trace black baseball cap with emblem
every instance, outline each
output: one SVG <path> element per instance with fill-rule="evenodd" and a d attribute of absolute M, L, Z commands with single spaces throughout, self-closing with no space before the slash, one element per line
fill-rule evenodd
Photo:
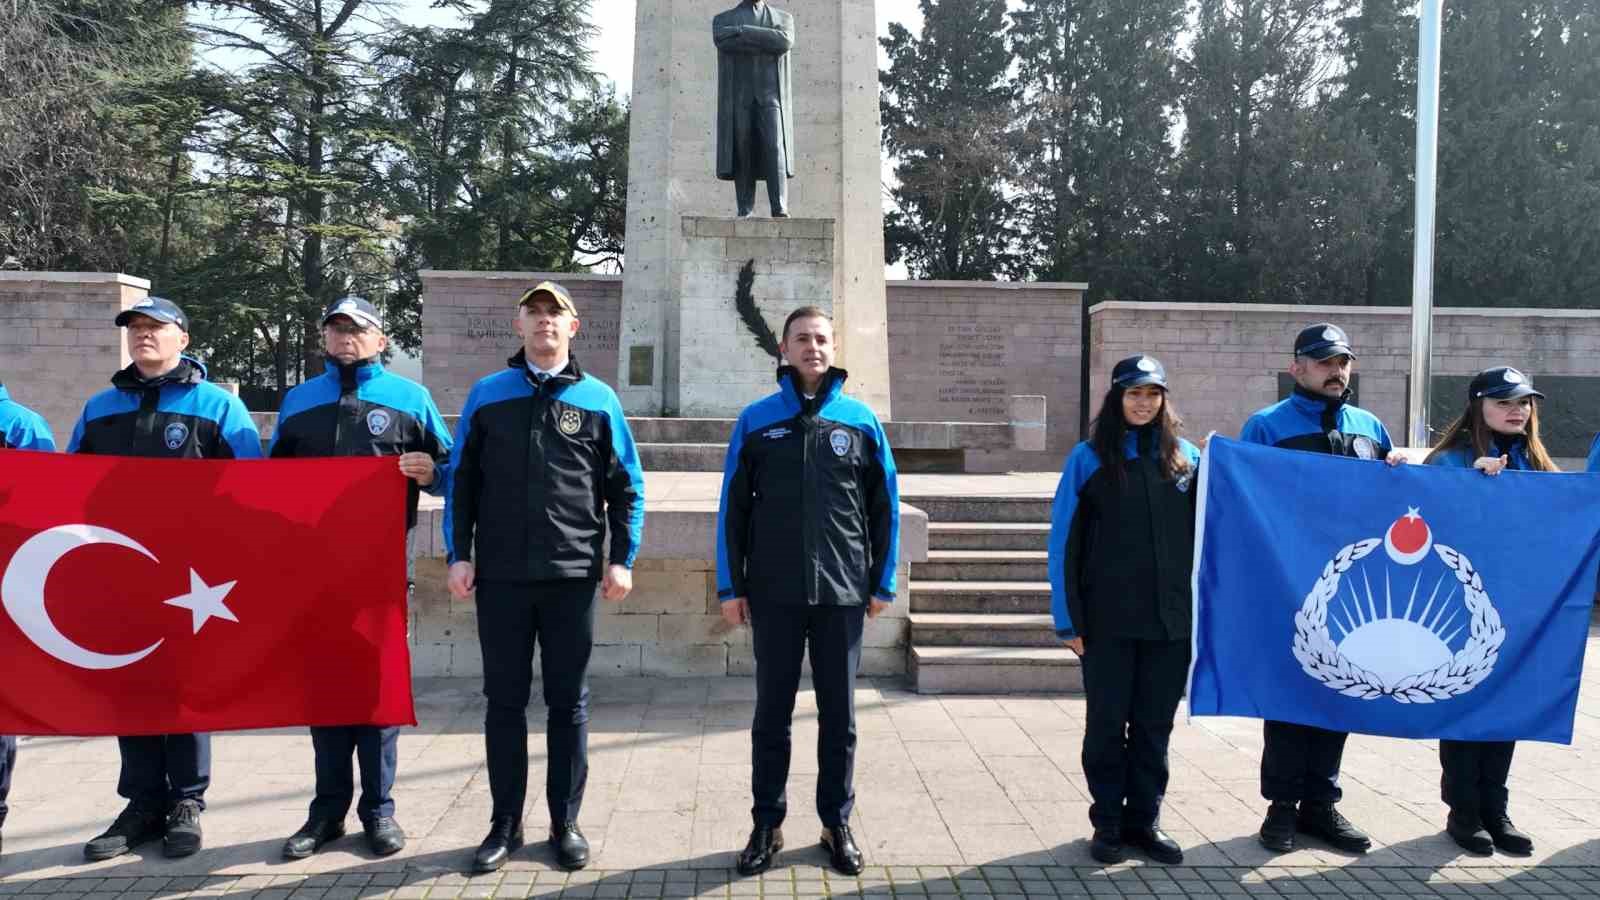
<path fill-rule="evenodd" d="M 136 316 L 144 316 L 160 322 L 174 324 L 185 332 L 189 332 L 189 321 L 185 313 L 176 303 L 161 297 L 146 297 L 117 315 L 114 322 L 117 327 L 124 327 Z"/>
<path fill-rule="evenodd" d="M 1146 385 L 1155 385 L 1165 390 L 1168 386 L 1164 366 L 1152 356 L 1142 354 L 1124 358 L 1116 364 L 1112 373 L 1112 381 L 1115 386 L 1125 390 Z"/>
<path fill-rule="evenodd" d="M 1318 323 L 1305 328 L 1297 335 L 1294 346 L 1294 356 L 1306 356 L 1317 361 L 1340 355 L 1356 358 L 1347 335 L 1341 328 L 1330 323 Z"/>
<path fill-rule="evenodd" d="M 1530 378 L 1519 370 L 1508 366 L 1501 366 L 1483 370 L 1474 377 L 1468 386 L 1469 400 L 1478 398 L 1511 399 L 1529 396 L 1544 399 L 1545 395 L 1535 389 Z"/>
<path fill-rule="evenodd" d="M 321 323 L 326 325 L 337 316 L 346 316 L 361 326 L 381 330 L 382 326 L 381 318 L 375 307 L 367 300 L 359 296 L 349 295 L 336 300 L 328 306 Z"/>

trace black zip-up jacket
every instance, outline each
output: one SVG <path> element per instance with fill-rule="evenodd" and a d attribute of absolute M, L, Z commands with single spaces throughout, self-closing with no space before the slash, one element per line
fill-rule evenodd
<path fill-rule="evenodd" d="M 895 595 L 899 537 L 899 504 L 895 463 L 881 424 L 867 405 L 842 393 L 846 372 L 830 369 L 815 399 L 801 396 L 792 367 L 779 369 L 780 390 L 746 408 L 737 421 L 728 447 L 718 520 L 718 594 L 723 601 L 747 596 L 753 603 L 854 606 L 874 597 L 891 602 Z"/>
<path fill-rule="evenodd" d="M 240 399 L 207 381 L 204 365 L 185 356 L 174 369 L 153 379 L 144 379 L 134 365 L 118 371 L 111 379 L 112 387 L 93 396 L 87 403 L 69 443 L 67 452 L 161 458 L 258 458 L 263 456 L 259 433 Z"/>
<path fill-rule="evenodd" d="M 1200 457 L 1197 447 L 1180 438 L 1180 446 L 1191 467 L 1174 481 L 1162 477 L 1153 428 L 1129 429 L 1124 441 L 1121 484 L 1089 442 L 1079 443 L 1067 458 L 1054 500 L 1048 554 L 1054 624 L 1058 637 L 1112 637 L 1151 640 L 1181 640 L 1189 638 L 1192 615 L 1191 584 L 1196 506 L 1194 484 Z"/>
<path fill-rule="evenodd" d="M 640 545 L 644 515 L 644 482 L 635 444 L 618 398 L 608 385 L 583 373 L 575 360 L 541 386 L 533 378 L 522 350 L 508 360 L 508 368 L 479 381 L 470 392 L 458 423 L 447 485 L 445 533 L 449 562 L 472 561 L 478 580 L 525 582 L 600 577 L 604 561 L 631 568 Z M 603 546 L 609 522 L 609 555 Z"/>
<path fill-rule="evenodd" d="M 434 497 L 444 495 L 451 443 L 446 426 L 425 386 L 389 372 L 374 358 L 345 365 L 329 357 L 324 373 L 291 389 L 283 399 L 268 455 L 274 457 L 396 456 L 410 452 L 424 452 L 435 459 L 435 478 L 425 490 Z M 416 524 L 419 486 L 408 478 L 407 529 Z"/>

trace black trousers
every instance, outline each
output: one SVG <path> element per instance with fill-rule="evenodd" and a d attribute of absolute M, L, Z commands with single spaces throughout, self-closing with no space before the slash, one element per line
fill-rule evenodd
<path fill-rule="evenodd" d="M 1264 747 L 1261 765 L 1261 792 L 1268 801 L 1336 803 L 1343 797 L 1338 779 L 1344 746 L 1349 734 L 1293 723 L 1266 721 L 1264 725 Z"/>
<path fill-rule="evenodd" d="M 753 817 L 755 824 L 776 827 L 786 819 L 786 784 L 791 760 L 792 716 L 804 658 L 809 648 L 819 722 L 816 810 L 824 827 L 847 824 L 854 805 L 853 770 L 856 735 L 853 691 L 860 660 L 866 607 L 796 606 L 750 601 L 750 613 L 756 669 L 757 702 L 752 728 L 752 759 Z"/>
<path fill-rule="evenodd" d="M 354 799 L 355 786 L 352 753 L 359 763 L 361 772 L 361 798 L 356 811 L 363 823 L 394 815 L 395 807 L 391 794 L 396 775 L 399 726 L 383 727 L 370 725 L 311 727 L 315 764 L 316 794 L 310 805 L 311 817 L 343 821 Z"/>
<path fill-rule="evenodd" d="M 1440 740 L 1439 753 L 1442 771 L 1441 784 L 1442 799 L 1456 815 L 1470 819 L 1496 817 L 1506 813 L 1508 805 L 1507 782 L 1516 742 L 1481 742 Z"/>
<path fill-rule="evenodd" d="M 536 644 L 540 657 L 544 701 L 548 709 L 546 796 L 552 823 L 576 822 L 581 806 L 588 772 L 587 755 L 588 692 L 586 674 L 592 649 L 597 581 L 589 578 L 526 583 L 480 581 L 475 594 L 487 706 L 485 725 L 486 754 L 494 816 L 521 820 L 527 792 L 528 764 L 527 706 L 531 696 L 532 662 Z"/>
<path fill-rule="evenodd" d="M 787 162 L 782 129 L 782 108 L 775 106 L 758 106 L 753 104 L 736 104 L 733 116 L 734 165 L 737 211 L 740 216 L 748 215 L 753 211 L 755 195 L 755 181 L 759 178 L 766 182 L 770 208 L 774 215 L 786 212 L 787 186 Z"/>
<path fill-rule="evenodd" d="M 12 774 L 14 770 L 17 750 L 17 738 L 13 736 L 0 736 L 0 826 L 3 826 L 9 810 L 7 802 L 11 785 Z"/>
<path fill-rule="evenodd" d="M 1153 641 L 1100 636 L 1087 643 L 1081 665 L 1088 709 L 1081 760 L 1093 801 L 1089 813 L 1094 828 L 1144 828 L 1159 824 L 1160 809 L 1168 781 L 1168 748 L 1177 707 L 1184 690 L 1190 657 L 1190 641 Z"/>
<path fill-rule="evenodd" d="M 166 812 L 183 800 L 194 800 L 204 809 L 204 794 L 210 783 L 211 757 L 210 735 L 204 733 L 118 737 L 121 767 L 117 790 L 119 795 L 148 809 Z"/>

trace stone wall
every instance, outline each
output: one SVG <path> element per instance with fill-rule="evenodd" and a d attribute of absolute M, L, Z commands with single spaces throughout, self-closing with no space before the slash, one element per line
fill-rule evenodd
<path fill-rule="evenodd" d="M 705 558 L 714 541 L 715 501 L 707 503 L 666 503 L 649 508 L 640 556 L 634 567 L 634 592 L 621 604 L 598 603 L 592 672 L 603 675 L 753 675 L 754 659 L 748 628 L 732 628 L 722 621 L 716 593 L 714 562 Z M 412 550 L 418 558 L 411 612 L 412 671 L 417 676 L 475 677 L 482 673 L 474 603 L 453 601 L 446 588 L 446 573 L 437 500 L 420 512 Z M 905 673 L 909 606 L 902 599 L 866 625 L 861 670 L 863 675 L 895 675 Z M 897 578 L 905 585 L 910 562 L 927 559 L 927 518 L 919 511 L 902 506 L 901 558 Z"/>
<path fill-rule="evenodd" d="M 1178 407 L 1192 436 L 1214 431 L 1234 435 L 1252 412 L 1281 398 L 1279 376 L 1291 361 L 1293 338 L 1301 327 L 1328 320 L 1347 330 L 1358 358 L 1359 404 L 1375 413 L 1389 428 L 1398 444 L 1405 441 L 1410 331 L 1410 308 L 1292 306 L 1288 305 L 1106 302 L 1091 309 L 1091 398 L 1095 409 L 1107 387 L 1111 368 L 1119 358 L 1145 351 L 1165 363 Z M 1529 373 L 1551 396 L 1548 406 L 1571 403 L 1569 414 L 1547 417 L 1547 428 L 1555 428 L 1552 453 L 1568 459 L 1579 455 L 1589 436 L 1600 429 L 1600 411 L 1592 400 L 1600 379 L 1600 310 L 1440 308 L 1435 310 L 1433 364 L 1435 392 L 1431 425 L 1444 425 L 1465 403 L 1461 379 L 1493 365 L 1514 365 Z M 1552 388 L 1559 384 L 1567 387 L 1560 398 Z"/>
<path fill-rule="evenodd" d="M 894 412 L 897 419 L 915 421 L 1008 421 L 1008 399 L 1014 395 L 1044 395 L 1047 426 L 1046 451 L 967 451 L 969 471 L 1055 470 L 1077 438 L 1080 382 L 1082 283 L 1000 283 L 944 281 L 890 281 L 888 288 L 888 312 Z"/>
<path fill-rule="evenodd" d="M 775 359 L 762 349 L 737 309 L 735 296 L 744 266 L 750 265 L 751 301 L 771 332 L 781 339 L 784 320 L 796 308 L 812 304 L 833 313 L 835 221 L 827 219 L 744 219 L 687 216 L 683 217 L 678 292 L 680 347 L 684 361 L 678 372 L 678 413 L 685 417 L 734 418 L 748 404 L 771 392 Z"/>
<path fill-rule="evenodd" d="M 148 295 L 149 281 L 115 273 L 0 272 L 0 375 L 15 400 L 37 411 L 50 423 L 57 445 L 64 448 L 88 397 L 106 385 L 112 373 L 130 363 L 119 329 L 113 324 L 116 315 Z"/>
<path fill-rule="evenodd" d="M 458 414 L 473 383 L 501 368 L 522 345 L 513 328 L 517 301 L 527 289 L 546 279 L 557 281 L 571 292 L 581 322 L 572 353 L 583 369 L 609 384 L 616 385 L 617 342 L 621 289 L 620 276 L 559 273 L 421 271 L 424 286 L 422 355 L 425 379 L 440 409 L 447 414 Z"/>

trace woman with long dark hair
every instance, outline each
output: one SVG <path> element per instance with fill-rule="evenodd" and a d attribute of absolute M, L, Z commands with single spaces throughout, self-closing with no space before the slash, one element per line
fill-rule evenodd
<path fill-rule="evenodd" d="M 1425 461 L 1429 464 L 1478 469 L 1488 476 L 1498 476 L 1503 470 L 1559 471 L 1540 440 L 1537 401 L 1544 398 L 1525 374 L 1512 367 L 1502 366 L 1483 370 L 1469 384 L 1465 411 L 1444 430 L 1442 437 Z M 1521 856 L 1533 852 L 1532 839 L 1515 828 L 1508 815 L 1508 775 L 1516 742 L 1439 741 L 1442 798 L 1449 808 L 1445 830 L 1458 845 L 1472 853 L 1491 854 L 1495 848 Z"/>
<path fill-rule="evenodd" d="M 1181 422 L 1172 405 L 1164 368 L 1155 358 L 1142 354 L 1118 362 L 1090 437 L 1069 453 L 1055 497 L 1048 555 L 1055 634 L 1081 658 L 1088 714 L 1081 761 L 1091 794 L 1092 856 L 1106 865 L 1122 861 L 1128 843 L 1160 863 L 1181 863 L 1183 849 L 1159 828 L 1160 808 L 1168 780 L 1167 747 L 1190 661 L 1191 574 L 1199 450 L 1181 436 Z"/>

